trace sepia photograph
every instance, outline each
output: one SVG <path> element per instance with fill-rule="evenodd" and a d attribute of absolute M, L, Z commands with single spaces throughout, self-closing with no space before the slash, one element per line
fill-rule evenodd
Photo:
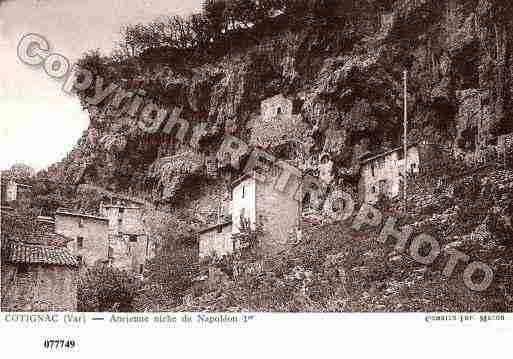
<path fill-rule="evenodd" d="M 265 328 L 292 328 L 323 321 L 351 332 L 353 320 L 355 331 L 389 320 L 407 332 L 416 326 L 495 328 L 498 338 L 512 333 L 513 294 L 513 1 L 499 0 L 0 0 L 0 36 L 1 322 L 6 332 L 17 326 L 69 325 L 100 332 L 121 325 L 145 327 L 164 325 L 218 326 L 219 332 L 234 325 L 268 335 Z M 40 333 L 39 351 L 81 351 L 79 330 L 66 337 Z"/>

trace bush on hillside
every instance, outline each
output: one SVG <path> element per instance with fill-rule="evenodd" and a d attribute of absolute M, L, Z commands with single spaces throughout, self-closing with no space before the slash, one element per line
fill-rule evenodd
<path fill-rule="evenodd" d="M 139 279 L 124 271 L 109 267 L 99 265 L 87 270 L 85 274 L 80 277 L 78 284 L 78 305 L 77 310 L 80 312 L 130 312 L 134 310 L 133 305 L 134 298 L 141 287 L 142 283 Z"/>
<path fill-rule="evenodd" d="M 198 253 L 195 247 L 181 244 L 177 246 L 169 242 L 160 247 L 155 257 L 147 262 L 145 274 L 144 286 L 138 294 L 135 302 L 136 307 L 138 311 L 157 310 L 167 310 L 181 301 L 181 299 L 186 291 L 190 289 L 193 283 L 193 279 L 198 275 L 198 267 L 197 263 Z"/>

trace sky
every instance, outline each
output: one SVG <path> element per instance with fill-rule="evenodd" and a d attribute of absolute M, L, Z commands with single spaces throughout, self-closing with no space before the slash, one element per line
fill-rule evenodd
<path fill-rule="evenodd" d="M 57 80 L 49 77 L 41 67 L 31 67 L 21 62 L 17 56 L 17 45 L 24 34 L 35 33 L 43 35 L 50 42 L 50 50 L 63 55 L 73 63 L 86 51 L 97 48 L 106 54 L 110 53 L 119 39 L 119 31 L 123 25 L 135 23 L 145 23 L 163 15 L 187 15 L 200 9 L 202 0 L 6 0 L 0 0 L 0 169 L 5 169 L 16 163 L 24 163 L 40 170 L 62 159 L 74 146 L 89 123 L 87 113 L 82 110 L 77 98 L 64 93 L 61 88 L 63 80 Z"/>

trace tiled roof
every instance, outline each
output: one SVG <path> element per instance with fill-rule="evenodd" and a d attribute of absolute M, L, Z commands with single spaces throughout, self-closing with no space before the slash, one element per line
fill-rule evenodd
<path fill-rule="evenodd" d="M 212 225 L 202 229 L 198 232 L 198 234 L 202 234 L 212 230 L 216 229 L 220 227 L 224 227 L 232 224 L 232 222 L 233 221 L 230 220 L 226 221 Z"/>
<path fill-rule="evenodd" d="M 372 161 L 379 158 L 386 156 L 390 154 L 401 150 L 405 148 L 403 147 L 396 147 L 396 148 L 389 150 L 365 159 L 361 161 L 361 164 L 364 164 Z M 407 145 L 408 149 L 419 145 L 416 143 L 412 143 L 412 144 Z M 366 155 L 367 153 L 363 154 Z"/>
<path fill-rule="evenodd" d="M 47 230 L 33 218 L 28 217 L 7 212 L 3 212 L 1 218 L 2 228 L 1 237 L 2 241 L 23 242 L 29 244 L 33 244 L 49 246 L 64 246 L 73 239 L 54 233 Z"/>
<path fill-rule="evenodd" d="M 33 245 L 17 242 L 12 242 L 10 246 L 7 261 L 13 263 L 40 264 L 49 264 L 61 266 L 71 266 L 75 267 L 79 265 L 76 260 L 66 248 L 61 247 L 49 246 Z"/>
<path fill-rule="evenodd" d="M 70 216 L 77 217 L 92 219 L 106 221 L 108 221 L 108 218 L 101 216 L 99 216 L 88 214 L 71 212 L 66 209 L 62 209 L 60 208 L 56 211 L 56 215 Z"/>
<path fill-rule="evenodd" d="M 21 242 L 28 244 L 42 245 L 49 246 L 60 246 L 60 247 L 64 246 L 69 242 L 75 240 L 56 233 L 32 233 L 27 235 L 21 239 Z"/>
<path fill-rule="evenodd" d="M 231 187 L 233 188 L 235 187 L 242 182 L 247 179 L 254 178 L 253 172 L 249 173 L 245 173 L 233 181 L 232 180 Z"/>

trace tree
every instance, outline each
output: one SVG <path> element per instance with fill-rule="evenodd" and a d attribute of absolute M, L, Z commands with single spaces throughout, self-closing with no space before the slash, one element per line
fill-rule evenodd
<path fill-rule="evenodd" d="M 120 47 L 128 52 L 129 56 L 133 57 L 139 55 L 144 49 L 148 48 L 148 44 L 152 43 L 152 39 L 147 27 L 140 23 L 133 25 L 127 25 L 121 28 L 121 34 L 122 38 Z"/>
<path fill-rule="evenodd" d="M 172 308 L 176 301 L 180 299 L 185 291 L 191 287 L 193 278 L 197 275 L 197 265 L 198 251 L 195 245 L 195 231 L 185 222 L 176 215 L 157 211 L 148 211 L 144 217 L 145 229 L 150 242 L 155 244 L 155 257 L 146 262 L 145 279 L 145 285 L 136 299 L 138 310 L 165 308 Z"/>
<path fill-rule="evenodd" d="M 201 49 L 205 49 L 210 40 L 209 29 L 209 24 L 207 18 L 202 14 L 192 14 L 187 21 L 189 24 L 194 43 L 196 47 Z"/>
<path fill-rule="evenodd" d="M 194 44 L 194 35 L 192 27 L 191 21 L 183 18 L 179 16 L 173 16 L 167 18 L 163 28 L 164 34 L 164 45 L 170 46 L 182 49 L 191 48 Z"/>
<path fill-rule="evenodd" d="M 172 214 L 156 210 L 147 210 L 143 217 L 143 221 L 145 224 L 145 230 L 151 243 L 154 243 L 157 248 L 166 246 L 175 246 L 188 241 L 194 236 L 195 232 L 185 221 L 177 217 L 176 212 Z"/>
<path fill-rule="evenodd" d="M 198 274 L 197 271 L 198 251 L 194 246 L 182 245 L 175 245 L 171 243 L 165 243 L 159 250 L 156 256 L 147 263 L 147 282 L 160 286 L 170 296 L 177 298 L 181 296 L 185 290 L 191 287 L 193 278 Z"/>
<path fill-rule="evenodd" d="M 217 41 L 221 35 L 226 29 L 225 13 L 226 7 L 226 0 L 205 0 L 203 4 L 203 13 L 208 23 L 209 31 L 212 41 Z"/>
<path fill-rule="evenodd" d="M 227 3 L 224 16 L 227 20 L 229 24 L 229 29 L 236 29 L 240 27 L 248 28 L 255 23 L 256 17 L 256 3 L 252 0 L 232 0 Z"/>
<path fill-rule="evenodd" d="M 309 0 L 309 11 L 314 22 L 324 24 L 333 24 L 341 18 L 338 15 L 338 11 L 342 2 L 339 0 Z"/>

